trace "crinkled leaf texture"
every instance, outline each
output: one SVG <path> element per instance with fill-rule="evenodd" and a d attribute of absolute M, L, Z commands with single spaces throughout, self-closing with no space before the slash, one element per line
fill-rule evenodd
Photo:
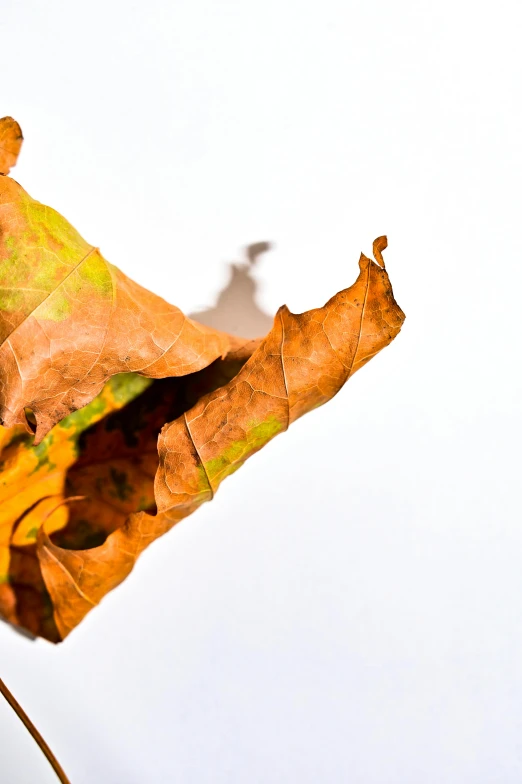
<path fill-rule="evenodd" d="M 405 317 L 396 303 L 382 257 L 386 237 L 374 241 L 375 262 L 361 254 L 358 279 L 319 308 L 299 315 L 280 307 L 268 336 L 255 340 L 243 340 L 209 328 L 185 317 L 178 309 L 133 282 L 104 259 L 97 248 L 88 245 L 61 215 L 33 200 L 13 179 L 0 175 L 0 505 L 0 614 L 9 622 L 54 642 L 64 639 L 92 608 L 130 573 L 138 556 L 148 545 L 213 497 L 222 480 L 296 419 L 332 398 L 353 373 L 395 338 Z M 13 167 L 22 137 L 18 125 L 10 117 L 0 121 L 0 154 L 3 139 Z"/>

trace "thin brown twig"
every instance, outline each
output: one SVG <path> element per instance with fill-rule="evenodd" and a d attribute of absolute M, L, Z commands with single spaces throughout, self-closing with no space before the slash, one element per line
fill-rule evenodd
<path fill-rule="evenodd" d="M 49 762 L 59 780 L 63 784 L 71 784 L 62 768 L 48 745 L 20 705 L 2 680 L 0 678 L 0 692 L 25 726 Z"/>

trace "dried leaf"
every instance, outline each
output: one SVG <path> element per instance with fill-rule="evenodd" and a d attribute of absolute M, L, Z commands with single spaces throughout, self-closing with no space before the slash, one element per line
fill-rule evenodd
<path fill-rule="evenodd" d="M 21 424 L 31 433 L 24 409 L 32 410 L 36 423 L 36 444 L 60 420 L 93 400 L 111 376 L 124 372 L 136 372 L 151 378 L 185 375 L 199 370 L 227 352 L 232 342 L 226 335 L 188 319 L 181 311 L 132 281 L 102 257 L 98 249 L 87 244 L 67 221 L 55 211 L 33 200 L 13 179 L 2 177 L 0 181 L 0 420 L 8 427 Z"/>
<path fill-rule="evenodd" d="M 3 331 L 0 379 L 0 483 L 0 611 L 6 619 L 54 642 L 64 638 L 101 599 L 128 575 L 141 551 L 204 502 L 212 499 L 222 480 L 237 470 L 243 462 L 303 414 L 322 405 L 337 393 L 350 376 L 393 340 L 405 318 L 394 299 L 382 256 L 387 240 L 382 236 L 373 243 L 376 263 L 361 255 L 358 280 L 322 307 L 296 316 L 283 306 L 276 315 L 273 328 L 264 339 L 246 342 L 191 322 L 180 311 L 126 278 L 83 240 L 60 215 L 32 200 L 14 181 L 0 177 L 0 292 L 0 327 Z"/>

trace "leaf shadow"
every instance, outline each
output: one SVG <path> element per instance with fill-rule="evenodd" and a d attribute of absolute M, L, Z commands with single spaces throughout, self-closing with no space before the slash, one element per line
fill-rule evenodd
<path fill-rule="evenodd" d="M 268 333 L 273 325 L 273 316 L 265 312 L 259 305 L 257 301 L 258 282 L 253 273 L 256 264 L 260 256 L 272 249 L 273 245 L 267 241 L 261 241 L 248 245 L 245 249 L 246 262 L 237 263 L 233 262 L 229 264 L 229 279 L 226 285 L 219 293 L 214 305 L 199 311 L 190 312 L 189 317 L 207 326 L 239 336 L 247 338 L 254 338 L 261 337 Z"/>

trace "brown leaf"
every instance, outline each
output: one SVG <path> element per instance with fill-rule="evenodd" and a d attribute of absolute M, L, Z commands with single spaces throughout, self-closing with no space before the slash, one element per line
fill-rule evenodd
<path fill-rule="evenodd" d="M 35 201 L 13 179 L 2 177 L 0 181 L 0 421 L 7 427 L 21 424 L 30 432 L 24 409 L 32 410 L 36 423 L 36 444 L 61 419 L 93 400 L 111 376 L 124 372 L 135 372 L 150 378 L 177 376 L 195 372 L 227 353 L 232 341 L 227 335 L 188 319 L 181 311 L 132 281 L 102 257 L 99 250 L 85 242 L 67 221 L 55 211 Z"/>
<path fill-rule="evenodd" d="M 18 158 L 23 140 L 23 136 L 19 125 L 12 117 L 5 117 L 0 119 L 0 175 L 8 175 L 11 168 L 15 166 Z"/>
<path fill-rule="evenodd" d="M 297 418 L 328 401 L 354 373 L 397 336 L 405 317 L 395 301 L 382 256 L 387 240 L 382 236 L 373 243 L 376 263 L 361 255 L 358 280 L 322 307 L 296 316 L 283 306 L 276 315 L 273 328 L 263 340 L 243 341 L 202 327 L 122 275 L 81 239 L 64 219 L 30 199 L 15 182 L 0 180 L 1 271 L 8 296 L 0 302 L 0 326 L 8 333 L 1 348 L 0 397 L 5 427 L 0 429 L 0 611 L 6 619 L 54 642 L 64 638 L 101 599 L 127 576 L 143 549 L 214 495 L 222 480 Z M 37 437 L 34 442 L 28 426 L 34 413 Z"/>

